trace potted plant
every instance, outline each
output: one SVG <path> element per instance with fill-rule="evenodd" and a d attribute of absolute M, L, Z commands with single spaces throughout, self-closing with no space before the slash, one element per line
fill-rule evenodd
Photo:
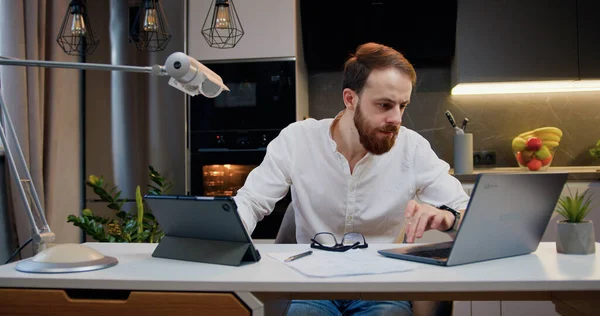
<path fill-rule="evenodd" d="M 600 159 L 600 141 L 599 139 L 594 148 L 592 148 L 589 150 L 590 154 L 592 157 Z"/>
<path fill-rule="evenodd" d="M 557 222 L 557 235 L 556 246 L 557 252 L 567 254 L 588 254 L 595 253 L 595 235 L 593 222 L 590 220 L 585 220 L 585 218 L 592 208 L 590 205 L 592 201 L 592 194 L 587 190 L 582 193 L 577 192 L 574 196 L 570 193 L 570 196 L 563 196 L 559 199 L 556 212 L 565 218 Z"/>
<path fill-rule="evenodd" d="M 82 229 L 84 233 L 99 242 L 121 242 L 125 243 L 138 242 L 142 242 L 155 243 L 160 241 L 164 235 L 162 229 L 150 211 L 145 209 L 141 190 L 139 184 L 136 188 L 136 195 L 134 201 L 130 201 L 120 198 L 121 192 L 116 186 L 109 187 L 102 176 L 98 177 L 94 175 L 90 175 L 86 183 L 101 200 L 107 203 L 107 207 L 115 211 L 116 217 L 104 217 L 98 216 L 92 212 L 92 210 L 87 208 L 83 210 L 80 216 L 72 215 L 68 216 L 67 221 Z M 155 195 L 160 195 L 167 194 L 172 186 L 172 182 L 166 179 L 155 169 L 149 165 L 149 178 L 151 182 L 148 186 L 148 194 Z M 125 211 L 123 207 L 126 202 L 136 202 L 136 207 L 135 211 L 130 212 Z"/>

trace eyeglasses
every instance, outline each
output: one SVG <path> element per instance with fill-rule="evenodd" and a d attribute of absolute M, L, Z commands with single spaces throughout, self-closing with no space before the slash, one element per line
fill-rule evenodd
<path fill-rule="evenodd" d="M 332 233 L 328 232 L 322 232 L 316 234 L 311 240 L 312 242 L 310 246 L 313 248 L 324 250 L 331 251 L 343 252 L 351 249 L 362 248 L 367 248 L 368 246 L 365 238 L 362 234 L 354 232 L 346 233 L 343 237 L 341 243 L 338 243 L 336 237 Z"/>

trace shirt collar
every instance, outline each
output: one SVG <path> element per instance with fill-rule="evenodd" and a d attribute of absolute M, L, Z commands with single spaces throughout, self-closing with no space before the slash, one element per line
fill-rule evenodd
<path fill-rule="evenodd" d="M 342 116 L 345 111 L 345 109 L 339 112 L 332 121 L 330 125 L 328 127 L 328 139 L 331 146 L 333 153 L 337 152 L 337 143 L 334 141 L 333 136 L 333 129 L 336 124 L 338 124 Z"/>

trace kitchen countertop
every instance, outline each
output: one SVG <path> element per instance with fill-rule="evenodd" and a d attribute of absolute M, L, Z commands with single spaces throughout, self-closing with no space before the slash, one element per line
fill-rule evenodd
<path fill-rule="evenodd" d="M 557 167 L 550 167 L 546 172 L 568 172 L 569 176 L 568 180 L 575 181 L 600 181 L 600 166 L 559 166 Z M 490 168 L 475 168 L 472 174 L 454 174 L 454 169 L 450 169 L 450 174 L 452 174 L 460 181 L 475 181 L 478 174 L 483 173 L 505 173 L 526 172 L 528 171 L 523 171 L 518 167 L 494 167 Z"/>

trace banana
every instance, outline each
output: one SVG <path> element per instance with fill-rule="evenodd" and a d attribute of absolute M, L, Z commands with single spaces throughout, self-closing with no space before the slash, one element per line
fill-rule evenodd
<path fill-rule="evenodd" d="M 541 133 L 537 132 L 536 131 L 535 136 L 542 140 L 542 142 L 551 141 L 556 142 L 560 142 L 561 138 L 559 135 L 553 133 L 547 132 L 545 132 Z"/>
<path fill-rule="evenodd" d="M 563 133 L 559 128 L 555 127 L 541 127 L 533 130 L 535 134 L 536 133 L 544 133 L 548 132 L 553 133 L 561 137 L 563 136 Z"/>
<path fill-rule="evenodd" d="M 532 130 L 530 131 L 529 131 L 522 133 L 517 136 L 518 137 L 524 138 L 526 140 L 534 134 L 534 131 Z"/>
<path fill-rule="evenodd" d="M 542 144 L 548 148 L 554 148 L 559 146 L 559 142 L 553 141 L 543 141 Z"/>

